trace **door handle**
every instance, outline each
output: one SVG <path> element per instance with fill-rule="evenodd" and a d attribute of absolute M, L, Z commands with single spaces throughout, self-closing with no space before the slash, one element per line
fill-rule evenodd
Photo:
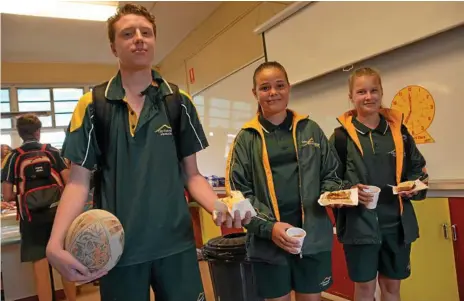
<path fill-rule="evenodd" d="M 457 228 L 456 224 L 455 224 L 451 226 L 452 234 L 452 239 L 453 241 L 457 241 L 458 237 L 457 236 Z"/>
<path fill-rule="evenodd" d="M 448 228 L 448 224 L 445 223 L 443 224 L 442 225 L 444 238 L 448 240 L 449 238 Z"/>

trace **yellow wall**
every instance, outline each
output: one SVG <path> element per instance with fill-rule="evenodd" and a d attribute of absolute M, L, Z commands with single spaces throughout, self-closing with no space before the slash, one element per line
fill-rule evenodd
<path fill-rule="evenodd" d="M 254 34 L 254 29 L 293 2 L 246 2 L 232 1 L 225 2 L 197 28 L 159 64 L 162 74 L 169 80 L 176 83 L 183 88 L 194 94 L 235 70 L 264 54 L 261 36 Z M 188 71 L 191 67 L 195 70 L 195 84 L 188 83 Z"/>
<path fill-rule="evenodd" d="M 107 64 L 63 63 L 39 63 L 9 62 L 2 62 L 1 67 L 1 79 L 2 85 L 10 85 L 14 84 L 23 85 L 68 85 L 70 84 L 93 85 L 107 80 L 114 76 L 118 69 L 116 61 L 114 65 Z"/>
<path fill-rule="evenodd" d="M 2 62 L 1 75 L 2 84 L 24 84 L 28 85 L 43 84 L 95 84 L 107 80 L 117 72 L 117 65 L 95 64 L 52 63 L 30 63 Z"/>

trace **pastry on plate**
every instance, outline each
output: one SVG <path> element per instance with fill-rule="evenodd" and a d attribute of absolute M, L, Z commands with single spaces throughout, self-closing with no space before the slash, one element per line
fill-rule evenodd
<path fill-rule="evenodd" d="M 402 182 L 397 185 L 397 190 L 398 192 L 409 191 L 415 188 L 416 184 L 415 185 L 415 181 L 404 181 L 406 182 Z"/>

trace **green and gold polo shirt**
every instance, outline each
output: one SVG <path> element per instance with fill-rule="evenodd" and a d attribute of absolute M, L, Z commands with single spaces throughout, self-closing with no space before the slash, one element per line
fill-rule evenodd
<path fill-rule="evenodd" d="M 162 98 L 174 93 L 168 83 L 156 72 L 152 71 L 153 84 L 144 91 L 146 98 L 139 118 L 127 103 L 120 73 L 109 81 L 105 93 L 107 100 L 114 104 L 111 110 L 109 139 L 106 152 L 102 158 L 105 163 L 102 168 L 102 208 L 116 215 L 123 225 L 125 232 L 125 248 L 118 266 L 132 265 L 170 256 L 194 246 L 191 218 L 184 194 L 184 184 L 171 127 Z M 90 170 L 96 166 L 101 153 L 98 147 L 92 105 L 92 93 L 87 93 L 79 100 L 72 117 L 63 150 L 64 157 Z M 180 125 L 180 153 L 183 158 L 191 155 L 209 146 L 196 110 L 189 95 L 183 91 L 179 91 L 182 97 Z"/>
<path fill-rule="evenodd" d="M 292 134 L 292 129 L 293 115 L 291 111 L 287 111 L 287 117 L 281 124 L 275 125 L 270 122 L 261 115 L 259 115 L 259 121 L 264 131 L 264 136 L 269 158 L 276 195 L 282 222 L 286 222 L 296 227 L 302 227 L 302 222 L 301 201 L 299 183 L 298 162 Z"/>
<path fill-rule="evenodd" d="M 363 160 L 368 172 L 369 183 L 366 185 L 373 185 L 379 187 L 381 190 L 376 210 L 381 228 L 391 228 L 400 225 L 400 205 L 397 196 L 393 195 L 392 189 L 389 185 L 396 185 L 396 158 L 395 145 L 393 139 L 392 133 L 387 122 L 382 115 L 381 119 L 376 129 L 370 129 L 355 118 L 353 118 L 352 122 L 357 132 L 363 151 Z"/>

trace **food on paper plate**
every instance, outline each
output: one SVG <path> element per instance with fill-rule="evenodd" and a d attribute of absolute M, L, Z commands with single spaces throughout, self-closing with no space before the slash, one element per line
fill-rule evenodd
<path fill-rule="evenodd" d="M 337 200 L 350 199 L 351 193 L 351 191 L 349 190 L 343 190 L 341 191 L 336 191 L 328 193 L 327 198 L 327 199 L 332 200 Z"/>
<path fill-rule="evenodd" d="M 241 192 L 239 191 L 231 191 L 229 196 L 226 197 L 221 199 L 221 202 L 225 204 L 227 207 L 230 212 L 235 204 L 241 201 L 245 200 L 245 198 Z"/>
<path fill-rule="evenodd" d="M 254 208 L 251 204 L 249 199 L 245 198 L 243 194 L 239 191 L 231 191 L 227 197 L 221 198 L 217 200 L 215 206 L 215 210 L 221 212 L 227 212 L 232 216 L 238 211 L 242 220 L 243 220 L 248 212 L 250 212 L 252 217 L 256 216 L 257 214 Z"/>
<path fill-rule="evenodd" d="M 405 182 L 399 183 L 397 187 L 397 191 L 400 192 L 405 191 L 409 191 L 415 188 L 416 184 L 415 185 L 415 181 L 407 181 Z"/>
<path fill-rule="evenodd" d="M 357 188 L 353 188 L 353 189 L 342 190 L 330 192 L 325 192 L 318 201 L 320 205 L 324 206 L 333 205 L 343 205 L 354 206 L 358 205 L 358 192 Z"/>

